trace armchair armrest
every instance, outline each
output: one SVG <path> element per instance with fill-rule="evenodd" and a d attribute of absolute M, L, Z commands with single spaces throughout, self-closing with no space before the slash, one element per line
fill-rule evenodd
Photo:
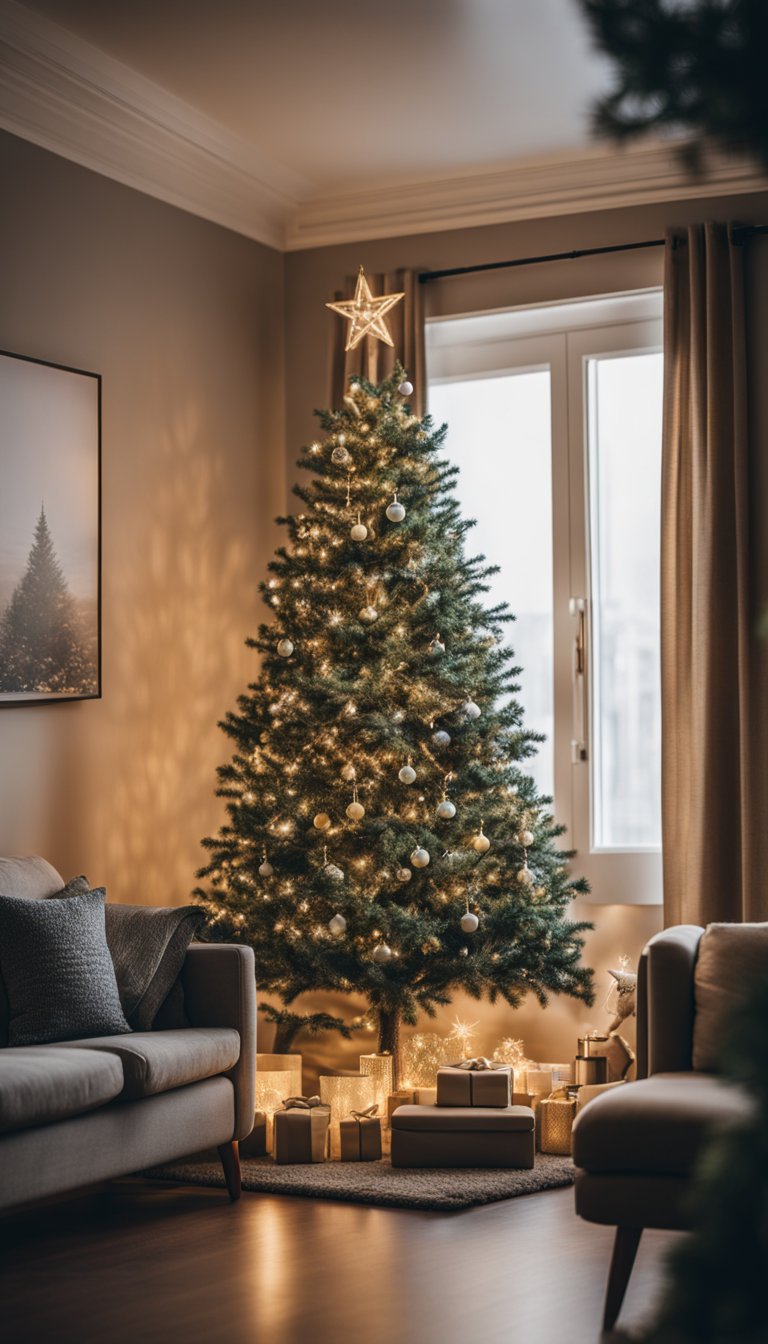
<path fill-rule="evenodd" d="M 638 1077 L 646 1077 L 659 1072 L 691 1071 L 694 1015 L 694 970 L 703 929 L 699 926 L 681 925 L 663 931 L 652 938 L 643 950 L 638 971 Z"/>
<path fill-rule="evenodd" d="M 240 1036 L 240 1055 L 237 1063 L 227 1074 L 233 1083 L 235 1094 L 235 1129 L 233 1139 L 238 1140 L 250 1134 L 253 1128 L 255 1107 L 256 1045 L 256 1004 L 255 963 L 252 949 L 236 944 L 193 944 L 189 946 L 181 975 L 185 998 L 185 1010 L 192 1026 L 229 1027 L 236 1029 Z"/>

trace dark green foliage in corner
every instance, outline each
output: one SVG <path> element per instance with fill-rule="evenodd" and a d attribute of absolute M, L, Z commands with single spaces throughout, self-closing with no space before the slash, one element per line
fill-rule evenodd
<path fill-rule="evenodd" d="M 656 1323 L 645 1338 L 646 1344 L 765 1344 L 768 1332 L 765 1298 L 768 1257 L 768 984 L 756 985 L 732 1018 L 722 1060 L 722 1072 L 728 1081 L 745 1089 L 754 1105 L 743 1121 L 713 1137 L 702 1156 L 692 1196 L 693 1232 L 676 1247 L 670 1259 L 668 1285 Z"/>
<path fill-rule="evenodd" d="M 249 643 L 261 656 L 260 673 L 221 726 L 234 744 L 233 759 L 219 770 L 219 795 L 227 801 L 228 820 L 216 836 L 203 842 L 211 854 L 196 895 L 208 912 L 211 938 L 240 938 L 254 947 L 261 990 L 277 992 L 286 1004 L 308 991 L 362 995 L 378 1025 L 380 1048 L 397 1052 L 398 1026 L 449 1002 L 458 988 L 517 1006 L 529 992 L 544 1004 L 552 991 L 592 1002 L 592 973 L 579 964 L 586 924 L 568 918 L 570 900 L 587 885 L 568 875 L 568 855 L 558 848 L 549 800 L 539 796 L 525 767 L 538 739 L 524 727 L 513 656 L 501 640 L 505 624 L 513 619 L 506 606 L 483 606 L 490 571 L 483 558 L 465 553 L 466 522 L 453 493 L 457 471 L 439 453 L 446 431 L 414 417 L 397 390 L 402 370 L 378 387 L 354 380 L 341 410 L 320 414 L 325 436 L 302 454 L 301 512 L 281 520 L 288 533 L 261 588 L 272 618 Z M 396 491 L 407 513 L 400 523 L 386 517 Z M 465 933 L 460 925 L 469 905 L 480 921 L 476 933 Z M 444 792 L 457 811 L 452 818 L 437 815 Z M 346 814 L 356 795 L 366 814 L 356 821 Z M 410 760 L 417 779 L 408 785 L 398 775 Z M 410 857 L 421 846 L 430 860 L 421 868 Z M 491 846 L 484 854 L 475 847 L 481 827 Z M 359 513 L 366 540 L 350 538 Z M 341 935 L 328 927 L 336 915 L 347 923 Z"/>
<path fill-rule="evenodd" d="M 615 88 L 595 105 L 594 122 L 597 133 L 621 142 L 648 133 L 681 132 L 692 139 L 684 155 L 694 169 L 701 169 L 707 140 L 726 153 L 751 156 L 768 169 L 768 83 L 764 74 L 768 48 L 768 5 L 762 0 L 620 0 L 579 0 L 598 48 L 611 58 L 615 66 Z"/>

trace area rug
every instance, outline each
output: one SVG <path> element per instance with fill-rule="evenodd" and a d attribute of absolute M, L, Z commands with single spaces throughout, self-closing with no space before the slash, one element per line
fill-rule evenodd
<path fill-rule="evenodd" d="M 425 1169 L 393 1168 L 387 1159 L 372 1163 L 340 1163 L 276 1165 L 269 1159 L 247 1159 L 242 1161 L 242 1184 L 245 1191 L 367 1204 L 386 1207 L 437 1211 L 458 1210 L 569 1185 L 575 1181 L 575 1171 L 571 1158 L 538 1154 L 533 1170 L 497 1169 Z M 224 1187 L 222 1169 L 217 1163 L 166 1164 L 143 1174 L 153 1179 L 207 1186 Z"/>

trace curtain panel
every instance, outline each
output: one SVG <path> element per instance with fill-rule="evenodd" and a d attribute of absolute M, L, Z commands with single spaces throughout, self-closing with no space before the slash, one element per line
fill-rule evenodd
<path fill-rule="evenodd" d="M 330 406 L 340 407 L 352 376 L 363 377 L 374 383 L 380 382 L 391 373 L 399 358 L 415 390 L 408 400 L 416 415 L 424 415 L 426 407 L 426 384 L 423 297 L 423 286 L 419 284 L 417 271 L 400 269 L 391 272 L 374 274 L 367 277 L 374 296 L 403 292 L 405 296 L 386 316 L 385 320 L 394 341 L 394 347 L 390 347 L 379 340 L 366 336 L 355 350 L 345 352 L 344 348 L 349 324 L 337 318 L 332 348 Z M 358 276 L 347 277 L 344 293 L 338 292 L 333 296 L 336 301 L 352 299 Z"/>
<path fill-rule="evenodd" d="M 665 254 L 664 389 L 661 552 L 662 799 L 664 864 L 665 924 L 768 920 L 768 736 L 766 732 L 766 658 L 758 633 L 755 542 L 760 498 L 756 489 L 756 445 L 749 444 L 743 266 L 744 250 L 733 243 L 727 225 L 707 224 L 668 234 Z"/>

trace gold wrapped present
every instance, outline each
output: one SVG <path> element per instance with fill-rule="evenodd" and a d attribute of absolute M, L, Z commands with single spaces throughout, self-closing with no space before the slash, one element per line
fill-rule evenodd
<path fill-rule="evenodd" d="M 566 1155 L 572 1152 L 572 1129 L 576 1111 L 576 1098 L 569 1095 L 568 1087 L 563 1086 L 558 1088 L 548 1097 L 541 1100 L 537 1109 L 537 1124 L 539 1148 L 542 1153 Z"/>
<path fill-rule="evenodd" d="M 288 1097 L 283 1103 L 283 1109 L 275 1113 L 273 1153 L 276 1164 L 324 1162 L 328 1149 L 329 1143 L 330 1107 L 320 1101 L 319 1097 Z"/>
<path fill-rule="evenodd" d="M 353 1111 L 350 1117 L 340 1120 L 340 1155 L 342 1161 L 376 1161 L 382 1158 L 382 1143 L 381 1120 L 376 1113 L 379 1107 L 375 1104 L 362 1111 Z"/>
<path fill-rule="evenodd" d="M 508 1107 L 511 1103 L 512 1089 L 511 1085 L 512 1071 L 510 1066 L 501 1064 L 483 1057 L 478 1057 L 461 1061 L 454 1065 L 441 1067 L 437 1074 L 437 1106 Z"/>

